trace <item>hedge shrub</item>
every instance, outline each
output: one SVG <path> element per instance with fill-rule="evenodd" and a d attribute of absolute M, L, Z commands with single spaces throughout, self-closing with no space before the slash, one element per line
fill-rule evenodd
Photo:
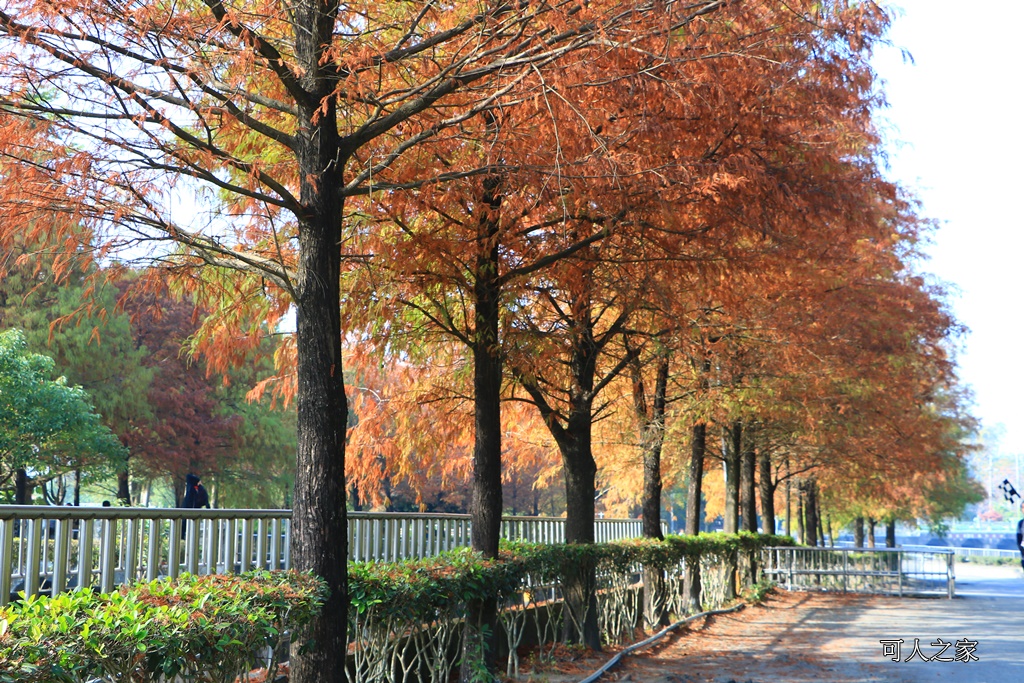
<path fill-rule="evenodd" d="M 548 545 L 518 542 L 502 542 L 499 560 L 484 560 L 468 549 L 460 549 L 429 558 L 392 563 L 358 563 L 349 566 L 349 589 L 351 608 L 359 614 L 371 610 L 431 621 L 454 600 L 467 601 L 473 599 L 508 598 L 521 589 L 528 574 L 544 583 L 556 583 L 585 561 L 594 561 L 599 572 L 605 568 L 621 574 L 636 564 L 665 569 L 673 567 L 685 559 L 711 555 L 720 557 L 735 551 L 757 551 L 764 547 L 794 544 L 790 537 L 742 532 L 738 534 L 702 534 L 698 536 L 669 536 L 663 541 L 641 538 L 598 544 L 566 544 Z"/>
<path fill-rule="evenodd" d="M 272 681 L 284 631 L 301 627 L 320 611 L 327 594 L 324 582 L 306 573 L 261 571 L 237 576 L 185 576 L 125 587 L 109 595 L 80 590 L 55 597 L 32 596 L 0 609 L 0 683 L 76 683 L 93 680 L 141 683 L 163 679 L 228 683 L 258 665 L 256 653 L 271 648 L 270 677 Z M 547 545 L 504 542 L 498 560 L 485 560 L 466 548 L 427 559 L 392 563 L 355 563 L 349 568 L 350 624 L 369 611 L 381 617 L 430 624 L 454 605 L 478 599 L 514 600 L 529 578 L 555 584 L 583 563 L 593 563 L 599 572 L 628 573 L 637 565 L 667 569 L 700 556 L 722 557 L 737 551 L 755 551 L 767 546 L 793 544 L 788 537 L 742 533 L 733 535 L 668 536 L 664 541 L 637 539 L 594 545 Z"/>
<path fill-rule="evenodd" d="M 0 609 L 0 683 L 66 683 L 94 680 L 141 683 L 166 678 L 230 683 L 253 667 L 258 652 L 266 647 L 278 654 L 282 631 L 301 626 L 320 610 L 326 596 L 325 584 L 315 577 L 295 572 L 254 572 L 239 576 L 189 576 L 134 585 L 106 595 L 85 591 L 65 592 L 56 597 L 32 596 Z M 271 668 L 276 667 L 276 656 L 271 656 Z"/>

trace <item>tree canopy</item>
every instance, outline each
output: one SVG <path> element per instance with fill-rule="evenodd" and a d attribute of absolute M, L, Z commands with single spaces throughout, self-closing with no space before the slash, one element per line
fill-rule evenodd
<path fill-rule="evenodd" d="M 95 412 L 86 393 L 81 387 L 69 386 L 63 377 L 52 378 L 54 361 L 46 356 L 29 352 L 24 334 L 19 330 L 0 331 L 0 480 L 6 489 L 12 489 L 19 472 L 44 479 L 53 477 L 88 465 L 93 472 L 99 467 L 105 469 L 108 476 L 125 456 L 125 449 L 109 428 L 101 424 L 100 416 Z"/>
<path fill-rule="evenodd" d="M 458 477 L 469 479 L 474 549 L 496 555 L 504 484 L 529 471 L 546 483 L 561 472 L 570 542 L 591 542 L 596 509 L 660 508 L 661 477 L 689 480 L 690 502 L 698 511 L 703 479 L 725 475 L 720 497 L 728 526 L 753 523 L 755 497 L 767 512 L 784 482 L 796 484 L 808 529 L 816 529 L 821 500 L 839 510 L 841 486 L 855 490 L 876 515 L 925 511 L 927 490 L 957 501 L 955 475 L 970 421 L 955 378 L 951 340 L 958 332 L 939 291 L 916 272 L 917 246 L 930 229 L 911 196 L 885 178 L 874 113 L 884 101 L 870 63 L 872 47 L 884 38 L 890 15 L 873 2 L 567 0 L 550 3 L 358 3 L 252 0 L 183 4 L 82 0 L 57 9 L 47 0 L 11 0 L 0 11 L 0 246 L 39 242 L 55 253 L 54 276 L 144 269 L 144 291 L 177 318 L 169 291 L 198 306 L 202 320 L 188 335 L 207 372 L 227 376 L 265 346 L 289 310 L 295 312 L 295 334 L 278 335 L 273 377 L 242 377 L 297 407 L 292 562 L 325 577 L 332 591 L 325 615 L 346 610 L 346 491 L 383 503 L 398 484 L 420 497 Z M 344 626 L 324 616 L 310 626 L 315 647 L 293 653 L 295 682 L 343 679 Z M 150 426 L 160 449 L 182 455 L 204 442 L 195 419 L 169 412 Z M 198 405 L 212 394 L 196 376 L 183 374 L 158 396 Z M 209 410 L 211 432 L 228 445 L 232 419 Z M 487 605 L 476 605 L 470 622 L 486 633 Z M 232 448 L 270 435 L 239 430 Z M 596 621 L 576 636 L 597 645 Z M 581 566 L 580 585 L 593 587 L 593 573 Z M 153 353 L 169 336 L 156 331 Z"/>

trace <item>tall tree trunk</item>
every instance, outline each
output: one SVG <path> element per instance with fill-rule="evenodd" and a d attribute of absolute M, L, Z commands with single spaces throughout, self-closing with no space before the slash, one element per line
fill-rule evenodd
<path fill-rule="evenodd" d="M 702 423 L 693 424 L 691 435 L 691 455 L 690 459 L 686 509 L 685 533 L 692 536 L 698 536 L 700 529 L 703 468 L 706 445 L 706 425 Z M 696 613 L 701 611 L 701 585 L 699 561 L 688 557 L 684 582 L 685 610 L 689 613 Z"/>
<path fill-rule="evenodd" d="M 826 539 L 824 527 L 824 522 L 826 515 L 822 506 L 820 495 L 820 490 L 815 482 L 813 483 L 814 491 L 814 495 L 816 512 L 816 516 L 818 521 L 818 535 L 819 545 L 824 547 L 826 543 Z"/>
<path fill-rule="evenodd" d="M 817 499 L 815 491 L 815 485 L 813 480 L 805 480 L 804 484 L 805 498 L 805 526 L 806 544 L 810 546 L 818 546 L 818 514 Z"/>
<path fill-rule="evenodd" d="M 896 523 L 895 519 L 890 519 L 886 521 L 885 530 L 885 547 L 890 548 L 896 548 Z"/>
<path fill-rule="evenodd" d="M 798 542 L 802 545 L 806 545 L 806 539 L 804 517 L 804 491 L 802 482 L 798 481 L 794 483 L 797 498 L 796 507 L 796 514 L 797 536 Z"/>
<path fill-rule="evenodd" d="M 775 485 L 772 478 L 770 453 L 767 448 L 762 448 L 757 457 L 759 473 L 758 472 L 760 494 L 762 523 L 763 533 L 776 534 L 776 520 L 774 496 L 775 492 Z"/>
<path fill-rule="evenodd" d="M 828 544 L 830 548 L 835 548 L 835 536 L 833 532 L 832 522 L 830 514 L 826 513 L 824 516 L 825 521 L 825 525 L 828 535 Z"/>
<path fill-rule="evenodd" d="M 595 513 L 596 467 L 590 444 L 590 420 L 587 421 L 585 430 L 582 424 L 576 425 L 578 431 L 562 450 L 566 492 L 566 511 L 565 533 L 567 543 L 590 544 L 595 542 L 594 525 Z M 597 619 L 596 584 L 596 566 L 591 560 L 581 561 L 576 571 L 569 576 L 565 585 L 567 593 L 565 606 L 569 611 L 565 618 L 566 636 L 570 642 L 580 642 L 596 651 L 601 649 L 600 634 Z M 570 418 L 570 433 L 574 420 Z"/>
<path fill-rule="evenodd" d="M 307 35 L 296 29 L 297 61 L 307 66 L 308 72 L 299 76 L 310 97 L 299 104 L 297 143 L 300 195 L 305 212 L 299 219 L 296 307 L 297 392 L 297 419 L 298 443 L 291 537 L 291 556 L 295 570 L 312 572 L 325 580 L 331 592 L 320 614 L 291 643 L 291 683 L 343 683 L 346 679 L 348 591 L 347 580 L 348 552 L 345 471 L 345 438 L 348 410 L 343 377 L 340 310 L 340 274 L 343 202 L 338 190 L 343 186 L 341 171 L 348 157 L 340 149 L 334 98 L 328 96 L 333 84 L 320 75 L 319 57 L 323 42 L 330 40 L 330 25 L 326 26 L 327 38 L 318 35 L 328 22 L 319 5 L 307 1 L 295 3 L 292 10 L 296 27 L 318 27 Z"/>
<path fill-rule="evenodd" d="M 662 490 L 661 457 L 664 440 L 667 383 L 669 372 L 669 358 L 664 356 L 659 359 L 653 401 L 649 409 L 647 405 L 646 395 L 639 360 L 634 361 L 631 368 L 634 411 L 641 425 L 641 449 L 643 460 L 642 528 L 644 537 L 663 539 L 661 524 L 661 500 Z"/>
<path fill-rule="evenodd" d="M 873 517 L 868 517 L 867 532 L 867 539 L 869 548 L 876 548 L 875 535 L 875 529 L 876 521 Z"/>
<path fill-rule="evenodd" d="M 742 427 L 740 421 L 734 421 L 731 428 L 723 428 L 722 439 L 723 470 L 725 483 L 725 495 L 723 529 L 724 533 L 736 533 L 739 529 L 739 490 L 740 450 L 742 438 Z"/>
<path fill-rule="evenodd" d="M 499 178 L 492 176 L 484 180 L 483 208 L 477 224 L 477 256 L 475 265 L 473 294 L 475 311 L 472 344 L 474 367 L 474 409 L 475 429 L 470 511 L 472 520 L 471 547 L 487 558 L 497 558 L 499 549 L 501 516 L 503 510 L 501 471 L 501 411 L 502 357 L 499 344 L 500 300 L 498 220 L 501 198 L 498 194 Z M 481 659 L 487 671 L 497 670 L 497 601 L 492 599 L 470 601 L 463 642 L 463 665 L 460 669 L 460 681 L 467 682 L 474 677 L 474 668 Z"/>
<path fill-rule="evenodd" d="M 856 548 L 863 548 L 864 546 L 865 537 L 864 518 L 862 517 L 856 517 L 853 522 L 853 528 L 854 544 Z"/>
<path fill-rule="evenodd" d="M 792 537 L 792 502 L 791 471 L 788 456 L 786 462 L 785 498 L 786 511 L 785 515 L 784 534 L 786 536 Z"/>
<path fill-rule="evenodd" d="M 34 487 L 31 483 L 28 477 L 27 472 L 23 467 L 16 468 L 15 479 L 15 505 L 24 505 L 31 504 L 32 495 Z"/>
<path fill-rule="evenodd" d="M 572 297 L 571 318 L 573 323 L 572 342 L 567 366 L 572 379 L 563 421 L 535 380 L 516 370 L 517 377 L 534 402 L 559 449 L 562 458 L 566 497 L 565 539 L 567 543 L 592 544 L 594 540 L 596 477 L 597 468 L 592 448 L 593 406 L 595 394 L 598 355 L 601 347 L 618 330 L 606 331 L 601 344 L 596 340 L 591 298 L 592 284 L 587 276 Z M 580 563 L 565 579 L 566 601 L 565 636 L 570 642 L 579 641 L 596 651 L 601 647 L 597 616 L 595 562 L 588 560 Z M 606 375 L 601 381 L 608 381 L 611 375 Z M 619 365 L 619 371 L 626 369 L 626 365 Z"/>
<path fill-rule="evenodd" d="M 77 467 L 74 471 L 74 480 L 73 503 L 75 507 L 80 507 L 81 479 L 81 470 Z"/>
<path fill-rule="evenodd" d="M 131 497 L 129 483 L 129 473 L 126 466 L 126 468 L 117 472 L 117 499 L 120 504 L 126 506 L 131 506 Z"/>
<path fill-rule="evenodd" d="M 662 491 L 661 456 L 664 440 L 664 427 L 667 385 L 669 370 L 669 357 L 665 355 L 659 358 L 652 405 L 648 408 L 641 365 L 637 357 L 631 365 L 631 374 L 634 411 L 640 425 L 644 475 L 642 501 L 642 531 L 644 537 L 664 540 L 661 525 Z M 645 625 L 649 628 L 668 623 L 668 614 L 663 608 L 665 604 L 665 578 L 662 568 L 644 566 L 643 592 Z"/>
<path fill-rule="evenodd" d="M 740 488 L 739 497 L 740 501 L 741 529 L 747 531 L 756 533 L 758 528 L 756 511 L 755 476 L 756 457 L 755 448 L 755 432 L 752 423 L 748 423 L 744 434 L 740 465 Z"/>
<path fill-rule="evenodd" d="M 722 441 L 723 468 L 725 479 L 725 504 L 723 532 L 728 533 L 735 533 L 739 531 L 740 466 L 742 442 L 742 423 L 736 419 L 730 428 L 723 428 Z M 724 587 L 723 596 L 726 601 L 736 598 L 737 556 L 731 552 L 726 559 L 723 569 L 724 575 Z"/>

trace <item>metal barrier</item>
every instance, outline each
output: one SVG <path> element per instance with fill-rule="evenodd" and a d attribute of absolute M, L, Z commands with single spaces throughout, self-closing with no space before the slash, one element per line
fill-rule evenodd
<path fill-rule="evenodd" d="M 953 599 L 955 592 L 954 553 L 946 550 L 868 549 L 788 547 L 772 547 L 765 550 L 763 573 L 788 589 L 813 590 L 828 590 L 905 595 L 943 594 Z"/>
<path fill-rule="evenodd" d="M 106 507 L 0 506 L 0 605 L 6 604 L 17 592 L 53 594 L 81 586 L 94 586 L 107 593 L 116 585 L 165 576 L 174 577 L 183 572 L 202 574 L 242 572 L 255 568 L 289 568 L 291 510 L 122 508 Z M 470 544 L 470 515 L 348 512 L 350 561 L 391 561 L 426 557 Z M 565 542 L 565 519 L 511 516 L 502 518 L 502 534 L 505 539 L 549 543 Z M 642 536 L 641 521 L 596 519 L 595 536 L 598 542 Z"/>
<path fill-rule="evenodd" d="M 1021 555 L 1020 551 L 1013 549 L 1001 549 L 970 547 L 950 546 L 941 546 L 914 544 L 904 544 L 899 545 L 899 549 L 927 552 L 951 552 L 960 557 L 982 557 L 1012 559 L 1019 559 Z M 835 546 L 846 548 L 855 548 L 854 543 L 849 541 L 838 541 Z"/>
<path fill-rule="evenodd" d="M 960 557 L 981 557 L 1015 559 L 1020 559 L 1021 555 L 1019 550 L 983 548 L 974 548 L 950 546 L 928 546 L 905 544 L 899 547 L 907 550 L 924 551 L 937 551 L 950 552 Z"/>

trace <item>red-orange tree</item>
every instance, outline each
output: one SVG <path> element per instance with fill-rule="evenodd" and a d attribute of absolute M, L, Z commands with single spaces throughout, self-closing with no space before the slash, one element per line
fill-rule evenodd
<path fill-rule="evenodd" d="M 396 4 L 245 0 L 174 5 L 87 0 L 57 6 L 44 0 L 18 0 L 0 9 L 0 97 L 4 185 L 0 244 L 16 231 L 45 229 L 57 235 L 87 234 L 87 246 L 136 260 L 149 246 L 148 257 L 185 266 L 229 268 L 248 275 L 250 289 L 266 286 L 293 300 L 297 311 L 298 455 L 292 538 L 294 564 L 326 577 L 332 592 L 324 613 L 309 629 L 314 648 L 295 653 L 292 675 L 299 682 L 344 678 L 345 627 L 347 554 L 344 494 L 344 436 L 346 405 L 342 368 L 339 277 L 343 247 L 351 232 L 343 212 L 347 197 L 405 189 L 435 177 L 474 174 L 476 169 L 397 164 L 417 147 L 458 133 L 458 125 L 491 108 L 501 95 L 575 51 L 600 41 L 607 49 L 629 48 L 630 36 L 673 32 L 695 15 L 718 10 L 725 0 L 683 7 L 673 2 L 617 2 L 530 4 L 439 5 L 430 1 Z M 216 195 L 195 210 L 200 220 L 177 217 L 169 207 L 198 185 Z M 39 214 L 56 214 L 55 221 L 36 222 Z"/>

